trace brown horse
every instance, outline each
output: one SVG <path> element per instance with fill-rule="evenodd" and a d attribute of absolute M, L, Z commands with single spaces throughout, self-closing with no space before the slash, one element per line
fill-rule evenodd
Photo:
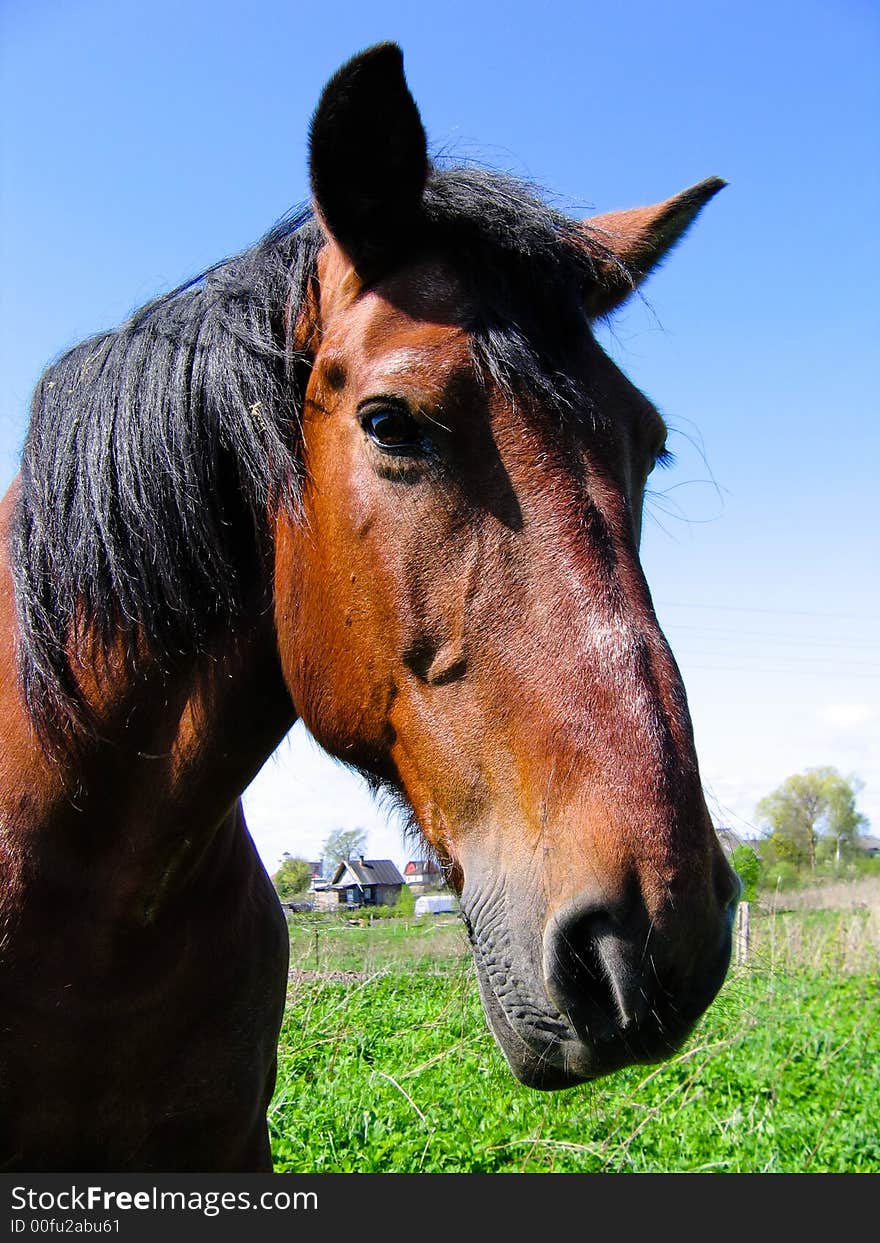
<path fill-rule="evenodd" d="M 514 181 L 480 170 L 433 167 L 396 46 L 383 44 L 350 61 L 326 87 L 311 127 L 313 211 L 284 222 L 256 247 L 145 308 L 119 330 L 78 346 L 48 369 L 37 390 L 20 476 L 2 506 L 0 749 L 0 1168 L 40 1170 L 270 1170 L 266 1121 L 286 985 L 286 923 L 244 824 L 238 796 L 298 716 L 329 751 L 402 797 L 459 891 L 488 1021 L 516 1077 L 536 1088 L 559 1088 L 675 1051 L 717 991 L 727 968 L 736 887 L 705 809 L 682 682 L 654 613 L 637 554 L 644 482 L 665 448 L 663 420 L 596 345 L 590 321 L 611 312 L 670 249 L 721 183 L 712 179 L 656 206 L 573 223 Z"/>

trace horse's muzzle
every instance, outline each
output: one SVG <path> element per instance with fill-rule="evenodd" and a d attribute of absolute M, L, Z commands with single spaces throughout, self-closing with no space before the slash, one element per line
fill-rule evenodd
<path fill-rule="evenodd" d="M 730 959 L 733 921 L 741 884 L 719 850 L 707 885 L 654 894 L 650 911 L 636 877 L 617 887 L 614 901 L 609 885 L 575 894 L 549 913 L 523 899 L 523 889 L 509 877 L 487 875 L 476 865 L 466 870 L 460 908 L 472 943 L 485 1015 L 513 1073 L 524 1085 L 553 1091 L 605 1075 L 629 1065 L 661 1062 L 676 1053 L 723 984 Z"/>
<path fill-rule="evenodd" d="M 639 914 L 617 912 L 587 896 L 570 901 L 548 921 L 543 940 L 543 967 L 547 994 L 571 1028 L 576 1040 L 565 1042 L 564 1061 L 574 1081 L 581 1077 L 593 1078 L 630 1064 L 659 1062 L 675 1053 L 720 989 L 729 966 L 733 918 L 739 895 L 739 884 L 735 879 L 720 908 L 703 912 L 690 935 L 677 935 L 673 954 L 642 908 Z"/>

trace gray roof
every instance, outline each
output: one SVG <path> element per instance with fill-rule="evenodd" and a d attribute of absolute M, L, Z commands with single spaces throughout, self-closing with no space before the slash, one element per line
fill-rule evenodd
<path fill-rule="evenodd" d="M 404 880 L 393 861 L 385 859 L 381 860 L 367 860 L 360 858 L 340 862 L 334 874 L 332 882 L 333 887 L 343 887 L 340 883 L 347 868 L 358 884 L 365 885 L 404 885 Z"/>

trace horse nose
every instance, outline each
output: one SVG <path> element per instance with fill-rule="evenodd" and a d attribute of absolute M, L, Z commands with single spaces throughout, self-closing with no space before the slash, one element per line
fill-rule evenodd
<path fill-rule="evenodd" d="M 543 965 L 547 994 L 583 1041 L 599 1049 L 599 1062 L 652 1061 L 667 1056 L 676 1048 L 721 987 L 729 963 L 731 915 L 737 896 L 727 891 L 727 911 L 722 913 L 722 903 L 692 910 L 686 926 L 678 927 L 673 941 L 658 935 L 642 902 L 631 897 L 617 902 L 597 900 L 594 894 L 581 895 L 567 902 L 548 922 L 543 940 Z"/>
<path fill-rule="evenodd" d="M 544 935 L 544 973 L 548 994 L 575 1029 L 593 1041 L 603 1041 L 639 1027 L 647 1018 L 650 1008 L 645 972 L 648 964 L 648 922 L 641 937 L 636 934 L 633 915 L 626 904 L 598 903 L 593 896 L 583 895 L 568 902 L 549 922 Z"/>
<path fill-rule="evenodd" d="M 722 866 L 716 874 L 716 893 L 724 914 L 725 918 L 732 920 L 743 893 L 743 883 L 740 877 L 726 859 L 722 858 L 721 862 Z"/>

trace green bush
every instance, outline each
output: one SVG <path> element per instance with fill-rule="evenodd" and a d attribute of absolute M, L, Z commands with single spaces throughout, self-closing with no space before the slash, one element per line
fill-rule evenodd
<path fill-rule="evenodd" d="M 799 887 L 803 882 L 802 874 L 795 864 L 786 860 L 777 860 L 767 866 L 764 877 L 764 884 L 767 889 L 785 891 Z"/>
<path fill-rule="evenodd" d="M 415 897 L 409 885 L 404 885 L 401 890 L 399 898 L 397 903 L 393 909 L 394 914 L 403 917 L 408 918 L 414 916 Z"/>
<path fill-rule="evenodd" d="M 880 856 L 875 856 L 861 855 L 852 860 L 852 865 L 856 876 L 875 876 L 880 875 Z"/>
<path fill-rule="evenodd" d="M 374 919 L 409 918 L 413 916 L 415 899 L 409 887 L 404 885 L 401 889 L 397 902 L 393 905 L 368 905 L 358 908 L 354 908 L 354 913 L 349 912 L 351 917 L 369 922 L 370 917 Z"/>
<path fill-rule="evenodd" d="M 397 918 L 400 913 L 397 906 L 379 905 L 367 905 L 358 908 L 352 916 L 366 922 L 373 920 L 390 919 Z"/>
<path fill-rule="evenodd" d="M 747 846 L 741 845 L 735 848 L 731 856 L 731 863 L 743 885 L 742 900 L 751 902 L 756 901 L 761 871 L 760 862 L 754 850 Z"/>

